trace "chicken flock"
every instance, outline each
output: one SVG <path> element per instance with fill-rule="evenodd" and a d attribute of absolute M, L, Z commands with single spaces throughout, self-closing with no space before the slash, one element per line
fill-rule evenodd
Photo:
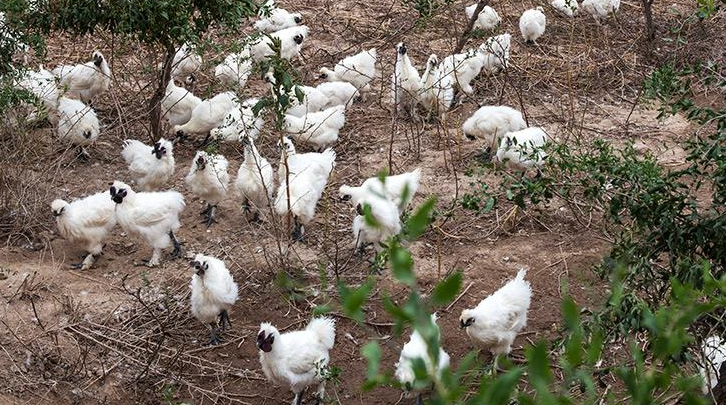
<path fill-rule="evenodd" d="M 73 268 L 89 270 L 102 253 L 104 241 L 117 224 L 150 246 L 153 255 L 143 263 L 152 267 L 160 264 L 163 250 L 173 246 L 172 258 L 182 257 L 182 244 L 176 236 L 181 226 L 180 217 L 186 205 L 182 193 L 164 189 L 175 171 L 174 146 L 191 135 L 205 136 L 204 142 L 239 143 L 244 147 L 243 159 L 234 179 L 228 171 L 230 162 L 223 155 L 199 149 L 191 162 L 185 181 L 188 192 L 205 203 L 204 222 L 212 227 L 219 202 L 231 197 L 250 221 L 263 221 L 267 212 L 290 219 L 292 240 L 302 240 L 316 213 L 316 208 L 336 165 L 335 147 L 346 124 L 346 107 L 372 94 L 372 82 L 381 77 L 377 49 L 367 49 L 343 59 L 333 67 L 319 67 L 319 78 L 325 81 L 315 87 L 297 85 L 282 124 L 285 135 L 278 140 L 278 169 L 254 146 L 266 124 L 265 111 L 254 111 L 259 98 L 238 99 L 236 91 L 246 87 L 254 65 L 271 57 L 273 39 L 280 43 L 280 58 L 294 60 L 308 41 L 309 30 L 301 14 L 289 12 L 268 0 L 254 28 L 263 34 L 251 37 L 241 51 L 227 55 L 214 70 L 215 81 L 230 89 L 203 101 L 190 91 L 203 64 L 201 57 L 189 43 L 181 46 L 174 57 L 171 75 L 161 106 L 163 119 L 169 124 L 169 135 L 151 145 L 132 139 L 124 141 L 121 152 L 131 184 L 116 179 L 108 190 L 69 202 L 58 199 L 50 204 L 60 235 L 83 248 L 88 254 Z M 491 76 L 508 68 L 512 38 L 508 32 L 490 37 L 477 47 L 441 58 L 431 53 L 421 74 L 414 64 L 403 41 L 395 45 L 395 64 L 388 97 L 392 113 L 418 119 L 422 110 L 429 119 L 445 119 L 459 92 L 473 96 L 473 81 L 483 72 Z M 87 149 L 103 132 L 91 102 L 110 88 L 112 72 L 102 52 L 94 51 L 88 63 L 27 72 L 17 85 L 37 95 L 50 121 L 56 125 L 58 138 L 78 149 L 79 158 L 90 159 Z M 327 317 L 315 317 L 303 329 L 283 333 L 270 323 L 262 323 L 256 337 L 261 367 L 268 380 L 293 392 L 293 405 L 301 404 L 305 389 L 316 384 L 316 404 L 324 399 L 325 370 L 336 338 L 335 321 Z M 421 183 L 421 167 L 401 174 L 369 178 L 359 186 L 341 185 L 338 197 L 351 203 L 357 213 L 352 224 L 352 242 L 354 249 L 363 251 L 368 244 L 380 250 L 382 242 L 402 231 L 402 219 Z M 550 139 L 543 128 L 528 125 L 519 111 L 508 106 L 483 106 L 464 122 L 462 129 L 468 139 L 478 141 L 495 162 L 517 171 L 539 170 L 547 160 L 543 149 Z M 509 355 L 518 332 L 526 326 L 532 292 L 525 269 L 474 307 L 462 310 L 458 322 L 475 347 L 490 351 L 495 357 Z M 219 343 L 226 328 L 232 327 L 230 314 L 240 291 L 224 261 L 199 253 L 190 261 L 194 270 L 191 281 L 191 314 L 210 329 L 210 344 Z M 450 365 L 450 356 L 442 346 L 435 362 L 422 336 L 415 329 L 401 351 L 394 375 L 406 391 L 420 392 L 413 366 L 419 358 L 432 376 Z M 565 17 L 574 18 L 581 7 L 600 23 L 619 8 L 619 0 L 552 0 L 551 7 Z M 543 6 L 522 13 L 519 23 L 522 39 L 532 45 L 545 34 L 546 18 Z M 467 21 L 474 19 L 474 30 L 494 31 L 502 20 L 494 8 L 486 5 L 476 17 L 477 3 L 463 9 Z M 273 94 L 278 94 L 273 73 L 263 75 Z M 298 153 L 296 144 L 310 148 L 310 152 Z M 438 331 L 436 314 L 431 314 L 431 321 Z M 43 115 L 39 110 L 29 116 L 31 120 Z M 366 220 L 366 211 L 375 221 Z"/>

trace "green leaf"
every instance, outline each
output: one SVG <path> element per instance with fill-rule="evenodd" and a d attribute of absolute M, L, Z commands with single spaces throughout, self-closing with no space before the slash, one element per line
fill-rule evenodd
<path fill-rule="evenodd" d="M 331 312 L 333 310 L 331 306 L 328 304 L 322 304 L 324 305 L 319 305 L 315 307 L 314 307 L 312 312 L 314 317 L 317 316 L 324 315 Z"/>
<path fill-rule="evenodd" d="M 339 282 L 338 289 L 339 295 L 342 302 L 342 308 L 344 313 L 359 322 L 362 322 L 364 318 L 362 307 L 367 299 L 368 296 L 372 290 L 374 285 L 373 280 L 369 279 L 358 288 L 354 289 L 349 288 L 344 284 Z"/>
<path fill-rule="evenodd" d="M 367 361 L 368 365 L 366 375 L 366 381 L 361 389 L 367 391 L 373 388 L 382 380 L 382 376 L 379 374 L 379 370 L 381 358 L 381 350 L 377 341 L 370 341 L 361 348 L 361 354 Z"/>
<path fill-rule="evenodd" d="M 371 226 L 372 227 L 376 227 L 376 228 L 380 226 L 378 222 L 374 216 L 373 216 L 371 207 L 368 203 L 364 203 L 363 207 L 362 207 L 364 219 L 367 225 Z"/>
<path fill-rule="evenodd" d="M 303 103 L 304 101 L 305 95 L 303 91 L 298 87 L 296 85 L 295 90 L 295 95 L 297 99 L 300 103 Z"/>
<path fill-rule="evenodd" d="M 436 198 L 430 198 L 419 207 L 407 222 L 408 236 L 408 240 L 414 240 L 423 234 L 430 223 L 432 213 L 436 203 Z"/>
<path fill-rule="evenodd" d="M 413 269 L 413 260 L 409 251 L 400 247 L 400 246 L 395 245 L 391 247 L 391 254 L 390 259 L 393 276 L 399 281 L 407 285 L 412 286 L 414 285 L 416 281 Z"/>
<path fill-rule="evenodd" d="M 436 306 L 442 306 L 450 303 L 455 298 L 457 293 L 460 291 L 462 284 L 462 272 L 457 271 L 438 284 L 437 284 L 433 291 L 431 298 L 431 303 Z"/>

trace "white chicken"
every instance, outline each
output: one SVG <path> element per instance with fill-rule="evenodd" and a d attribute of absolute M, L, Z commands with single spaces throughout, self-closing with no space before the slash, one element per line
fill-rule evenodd
<path fill-rule="evenodd" d="M 56 82 L 55 76 L 41 65 L 38 71 L 29 71 L 25 72 L 18 83 L 18 87 L 33 93 L 42 103 L 43 111 L 32 110 L 26 118 L 29 122 L 35 122 L 40 118 L 46 116 L 52 121 L 57 120 L 57 111 L 60 94 Z"/>
<path fill-rule="evenodd" d="M 81 245 L 87 254 L 81 263 L 76 263 L 71 266 L 76 269 L 87 270 L 93 265 L 101 254 L 104 246 L 104 240 L 114 227 L 116 223 L 115 204 L 111 200 L 109 192 L 102 192 L 69 202 L 59 199 L 54 200 L 51 204 L 52 213 L 56 220 L 58 230 L 61 236 L 73 243 Z"/>
<path fill-rule="evenodd" d="M 496 10 L 489 6 L 484 6 L 477 17 L 473 27 L 475 29 L 479 29 L 487 31 L 495 29 L 500 23 L 501 19 Z M 466 7 L 465 11 L 467 19 L 470 20 L 477 8 L 477 4 L 476 3 Z"/>
<path fill-rule="evenodd" d="M 250 45 L 250 53 L 254 61 L 260 62 L 266 60 L 275 53 L 272 50 L 273 39 L 279 39 L 280 43 L 280 56 L 282 59 L 291 60 L 299 55 L 304 42 L 308 35 L 309 29 L 306 25 L 303 25 L 286 28 L 260 37 Z"/>
<path fill-rule="evenodd" d="M 126 232 L 139 236 L 154 249 L 150 260 L 143 260 L 149 268 L 160 264 L 161 250 L 173 243 L 174 249 L 171 257 L 182 258 L 181 244 L 175 236 L 181 225 L 179 218 L 185 207 L 184 197 L 176 191 L 154 192 L 135 192 L 126 184 L 116 180 L 110 188 L 111 199 L 116 203 L 116 217 L 118 222 Z"/>
<path fill-rule="evenodd" d="M 92 55 L 92 60 L 84 64 L 74 65 L 65 65 L 56 67 L 52 72 L 59 80 L 59 84 L 63 92 L 66 97 L 79 99 L 84 103 L 89 103 L 94 97 L 107 91 L 111 83 L 111 71 L 106 60 L 100 51 L 94 51 Z"/>
<path fill-rule="evenodd" d="M 364 181 L 360 187 L 353 187 L 345 185 L 340 186 L 339 191 L 340 198 L 344 200 L 350 200 L 354 207 L 358 205 L 360 201 L 370 194 L 377 195 L 383 195 L 395 203 L 400 211 L 404 211 L 408 206 L 415 195 L 419 187 L 421 174 L 421 169 L 417 168 L 411 172 L 403 173 L 398 175 L 386 176 L 383 183 L 379 177 L 373 177 Z"/>
<path fill-rule="evenodd" d="M 265 124 L 265 119 L 263 115 L 264 108 L 256 116 L 253 108 L 260 99 L 255 98 L 251 98 L 242 102 L 239 107 L 231 110 L 220 125 L 210 131 L 211 138 L 223 142 L 241 142 L 244 137 L 248 138 L 256 141 Z"/>
<path fill-rule="evenodd" d="M 466 137 L 471 140 L 479 138 L 483 139 L 486 146 L 486 150 L 491 151 L 502 137 L 507 133 L 524 129 L 527 125 L 519 111 L 507 106 L 483 106 L 464 122 L 462 129 Z"/>
<path fill-rule="evenodd" d="M 527 43 L 536 43 L 537 39 L 541 37 L 544 34 L 546 26 L 546 17 L 541 6 L 534 9 L 527 10 L 520 16 L 519 25 L 521 34 Z"/>
<path fill-rule="evenodd" d="M 446 76 L 446 79 L 450 81 L 468 95 L 473 95 L 474 91 L 470 83 L 478 76 L 482 69 L 486 59 L 486 55 L 481 50 L 470 50 L 464 53 L 449 55 L 442 61 L 441 68 L 441 74 Z"/>
<path fill-rule="evenodd" d="M 320 78 L 332 82 L 341 81 L 353 84 L 359 91 L 364 92 L 370 91 L 370 83 L 378 74 L 376 67 L 377 59 L 377 50 L 373 48 L 345 58 L 337 63 L 332 70 L 325 67 L 320 68 Z"/>
<path fill-rule="evenodd" d="M 316 147 L 320 150 L 338 141 L 339 130 L 345 125 L 345 106 L 338 105 L 319 112 L 309 113 L 301 117 L 297 117 L 289 114 L 285 115 L 284 122 L 284 130 L 296 141 L 307 143 Z"/>
<path fill-rule="evenodd" d="M 432 115 L 444 117 L 451 105 L 454 97 L 454 92 L 452 76 L 441 72 L 437 55 L 433 54 L 428 59 L 426 69 L 421 77 L 421 90 L 419 96 L 419 100 L 426 110 Z"/>
<path fill-rule="evenodd" d="M 429 352 L 429 347 L 427 343 L 418 331 L 414 329 L 409 340 L 403 347 L 398 361 L 395 366 L 396 368 L 394 375 L 399 382 L 403 385 L 407 392 L 417 391 L 414 387 L 417 380 L 414 368 L 414 360 L 421 359 L 426 367 L 426 371 L 429 376 L 437 375 L 440 378 L 442 371 L 450 366 L 450 356 L 441 346 L 441 342 L 439 342 L 439 350 L 437 366 L 434 367 L 434 362 Z M 440 329 L 436 322 L 437 318 L 436 314 L 431 314 L 431 322 L 435 327 L 440 340 Z M 420 393 L 416 404 L 423 404 Z"/>
<path fill-rule="evenodd" d="M 495 74 L 507 68 L 510 56 L 511 42 L 511 34 L 506 33 L 495 36 L 489 38 L 479 47 L 479 51 L 485 55 L 483 69 L 489 74 Z"/>
<path fill-rule="evenodd" d="M 394 72 L 392 76 L 391 98 L 391 102 L 399 112 L 406 111 L 412 116 L 415 116 L 416 105 L 418 102 L 418 98 L 421 87 L 421 78 L 417 70 L 413 65 L 407 53 L 407 49 L 404 43 L 401 42 L 396 45 L 397 57 Z"/>
<path fill-rule="evenodd" d="M 268 207 L 273 197 L 274 178 L 273 169 L 269 162 L 265 158 L 261 156 L 256 148 L 252 139 L 245 137 L 241 139 L 244 145 L 244 160 L 240 166 L 234 184 L 235 193 L 243 200 L 242 206 L 246 214 L 254 208 L 254 214 L 253 221 L 259 220 L 259 214 L 263 208 Z"/>
<path fill-rule="evenodd" d="M 285 136 L 282 141 L 282 147 L 279 171 L 279 185 L 275 202 L 275 211 L 281 217 L 291 214 L 293 222 L 292 239 L 298 241 L 304 236 L 305 226 L 311 222 L 314 216 L 317 203 L 321 197 L 335 164 L 336 153 L 330 148 L 321 153 L 314 153 L 296 154 L 294 144 Z"/>
<path fill-rule="evenodd" d="M 582 8 L 592 16 L 595 20 L 598 25 L 600 25 L 604 19 L 608 17 L 608 15 L 617 13 L 619 9 L 620 4 L 620 0 L 584 0 L 582 3 Z"/>
<path fill-rule="evenodd" d="M 225 331 L 225 325 L 231 326 L 229 311 L 238 298 L 238 286 L 223 261 L 214 257 L 197 254 L 191 264 L 195 271 L 190 281 L 191 297 L 191 314 L 204 324 L 209 326 L 211 331 L 210 345 L 220 344 L 219 331 Z"/>
<path fill-rule="evenodd" d="M 373 193 L 367 193 L 358 202 L 356 209 L 357 215 L 354 219 L 352 228 L 354 244 L 354 250 L 363 252 L 366 245 L 373 244 L 377 252 L 381 250 L 381 243 L 386 242 L 388 238 L 397 235 L 401 230 L 401 223 L 399 211 L 397 204 L 386 196 Z M 369 224 L 366 220 L 366 210 L 369 210 L 370 217 L 374 220 L 374 224 Z"/>
<path fill-rule="evenodd" d="M 328 97 L 322 92 L 315 87 L 300 85 L 295 85 L 287 94 L 290 105 L 285 114 L 301 117 L 308 113 L 321 111 L 329 102 Z M 263 79 L 270 85 L 270 90 L 274 97 L 278 94 L 275 92 L 276 80 L 272 71 L 268 71 Z M 297 97 L 298 92 L 302 94 L 303 98 L 301 102 Z M 279 94 L 283 92 L 282 85 L 278 90 Z"/>
<path fill-rule="evenodd" d="M 203 62 L 201 57 L 188 43 L 184 43 L 176 52 L 172 61 L 171 76 L 174 79 L 187 84 L 188 85 L 194 84 L 196 80 L 194 74 L 200 69 Z"/>
<path fill-rule="evenodd" d="M 512 345 L 519 331 L 525 327 L 527 322 L 527 313 L 530 305 L 532 292 L 529 282 L 525 280 L 526 270 L 522 269 L 513 280 L 508 281 L 505 285 L 483 300 L 474 309 L 463 309 L 460 318 L 460 327 L 464 329 L 474 344 L 482 349 L 488 350 L 495 356 L 509 354 Z"/>
<path fill-rule="evenodd" d="M 183 139 L 188 133 L 207 134 L 201 145 L 205 144 L 211 135 L 210 131 L 224 122 L 226 116 L 234 109 L 239 107 L 239 102 L 234 92 L 223 92 L 210 99 L 205 100 L 196 106 L 192 111 L 189 121 L 183 124 L 174 126 L 170 129 L 178 138 Z"/>
<path fill-rule="evenodd" d="M 544 164 L 547 155 L 543 149 L 548 141 L 548 137 L 542 128 L 536 127 L 530 127 L 519 131 L 510 132 L 503 136 L 496 154 L 495 159 L 497 163 L 504 164 L 510 169 L 524 172 L 529 169 L 534 168 L 540 169 Z"/>
<path fill-rule="evenodd" d="M 207 206 L 202 212 L 205 217 L 205 222 L 208 228 L 215 221 L 214 216 L 217 206 L 227 195 L 230 180 L 228 172 L 228 162 L 226 158 L 219 154 L 209 154 L 204 151 L 198 151 L 196 154 L 185 181 L 194 195 L 206 202 Z"/>
<path fill-rule="evenodd" d="M 718 384 L 723 363 L 726 362 L 726 342 L 722 340 L 720 336 L 713 335 L 706 338 L 703 342 L 701 348 L 701 354 L 703 357 L 703 365 L 699 367 L 699 372 L 704 382 L 702 389 L 703 395 L 708 395 Z"/>
<path fill-rule="evenodd" d="M 58 123 L 57 132 L 59 139 L 67 142 L 77 147 L 78 151 L 78 155 L 82 160 L 87 160 L 89 156 L 84 147 L 91 144 L 98 138 L 100 131 L 100 123 L 93 109 L 78 100 L 65 97 L 61 97 L 58 104 L 58 115 L 59 119 Z"/>
<path fill-rule="evenodd" d="M 577 0 L 552 0 L 551 4 L 555 10 L 564 16 L 568 17 L 572 17 L 577 14 L 579 7 Z"/>
<path fill-rule="evenodd" d="M 249 48 L 244 48 L 240 53 L 232 53 L 227 56 L 224 61 L 215 67 L 215 78 L 225 85 L 239 89 L 244 88 L 252 71 L 252 60 L 249 52 Z"/>
<path fill-rule="evenodd" d="M 327 98 L 327 103 L 321 108 L 326 109 L 332 107 L 341 105 L 347 108 L 359 97 L 359 92 L 353 84 L 346 82 L 339 81 L 337 82 L 328 82 L 319 84 L 316 88 L 319 91 Z"/>
<path fill-rule="evenodd" d="M 330 361 L 329 351 L 333 348 L 335 340 L 335 320 L 328 318 L 322 317 L 312 319 L 305 329 L 282 334 L 273 326 L 269 323 L 262 323 L 256 339 L 256 344 L 259 350 L 260 362 L 264 373 L 268 380 L 277 385 L 290 390 L 295 394 L 292 405 L 301 405 L 303 392 L 308 386 L 318 383 L 317 398 L 318 403 L 323 402 L 325 383 L 323 373 Z"/>
<path fill-rule="evenodd" d="M 186 88 L 177 86 L 173 79 L 168 83 L 164 97 L 161 102 L 162 118 L 167 120 L 171 126 L 182 125 L 187 123 L 190 119 L 195 108 L 203 102 Z"/>
<path fill-rule="evenodd" d="M 303 20 L 301 13 L 291 13 L 284 9 L 273 6 L 269 11 L 269 15 L 261 19 L 254 24 L 255 29 L 261 32 L 270 33 L 299 25 Z"/>
<path fill-rule="evenodd" d="M 174 172 L 175 166 L 175 160 L 173 154 L 173 144 L 162 137 L 158 142 L 154 143 L 153 147 L 136 140 L 129 139 L 124 141 L 124 147 L 121 154 L 128 166 L 132 177 L 136 182 L 141 191 L 153 191 L 160 188 L 170 179 Z"/>

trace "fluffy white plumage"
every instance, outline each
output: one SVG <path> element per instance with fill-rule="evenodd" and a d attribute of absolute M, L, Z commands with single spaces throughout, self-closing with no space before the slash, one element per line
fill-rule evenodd
<path fill-rule="evenodd" d="M 195 269 L 190 282 L 191 294 L 191 314 L 204 324 L 212 327 L 212 344 L 218 343 L 217 332 L 219 323 L 224 328 L 225 320 L 229 322 L 228 313 L 238 298 L 238 287 L 224 262 L 214 257 L 197 254 L 192 263 Z"/>
<path fill-rule="evenodd" d="M 720 336 L 712 335 L 705 339 L 701 347 L 701 354 L 703 357 L 703 365 L 699 367 L 699 372 L 704 381 L 702 391 L 704 395 L 708 395 L 710 391 L 714 389 L 719 382 L 720 372 L 723 363 L 726 362 L 726 341 L 723 341 Z"/>
<path fill-rule="evenodd" d="M 174 251 L 172 255 L 176 257 L 181 257 L 181 246 L 174 235 L 179 229 L 181 225 L 179 217 L 185 207 L 184 197 L 176 191 L 152 192 L 135 192 L 126 184 L 116 180 L 110 188 L 111 199 L 116 203 L 116 216 L 118 222 L 126 232 L 139 236 L 154 249 L 151 257 L 147 264 L 151 267 L 159 264 L 160 260 L 161 250 L 168 247 L 170 242 L 174 242 Z"/>
<path fill-rule="evenodd" d="M 530 305 L 532 292 L 529 282 L 525 280 L 526 270 L 521 269 L 515 278 L 509 281 L 502 287 L 483 300 L 474 309 L 463 309 L 460 318 L 461 327 L 466 328 L 466 332 L 474 344 L 483 349 L 488 349 L 493 355 L 508 354 L 519 331 L 527 325 L 527 312 Z"/>
<path fill-rule="evenodd" d="M 360 95 L 356 87 L 351 83 L 340 81 L 335 82 L 328 82 L 319 84 L 316 88 L 319 91 L 327 98 L 326 104 L 321 108 L 325 109 L 336 106 L 342 105 L 346 108 L 350 106 Z"/>
<path fill-rule="evenodd" d="M 192 116 L 192 112 L 196 107 L 202 103 L 201 99 L 197 97 L 191 92 L 183 87 L 177 86 L 173 79 L 169 81 L 166 89 L 165 96 L 162 100 L 161 104 L 162 110 L 162 117 L 167 120 L 171 126 L 182 125 L 188 122 Z"/>
<path fill-rule="evenodd" d="M 59 118 L 57 132 L 60 139 L 77 146 L 81 148 L 81 154 L 86 155 L 83 146 L 91 144 L 98 138 L 100 130 L 100 124 L 94 110 L 90 107 L 78 100 L 65 97 L 61 97 L 58 106 L 58 114 Z"/>
<path fill-rule="evenodd" d="M 496 10 L 489 6 L 485 6 L 480 12 L 475 22 L 473 27 L 474 29 L 491 30 L 497 27 L 500 23 L 501 19 Z M 476 3 L 469 6 L 465 9 L 466 16 L 469 21 L 472 18 L 477 6 Z"/>
<path fill-rule="evenodd" d="M 442 371 L 446 368 L 450 366 L 450 357 L 446 351 L 442 348 L 440 343 L 438 359 L 438 365 L 434 367 L 433 359 L 430 357 L 427 343 L 418 331 L 414 329 L 409 340 L 403 347 L 398 361 L 396 364 L 396 369 L 394 374 L 397 380 L 410 391 L 416 380 L 414 369 L 414 359 L 422 359 L 429 375 L 436 375 L 441 376 Z M 435 326 L 440 337 L 440 332 L 439 327 L 436 322 L 437 318 L 436 314 L 431 314 L 431 321 Z"/>
<path fill-rule="evenodd" d="M 339 130 L 345 125 L 345 108 L 342 104 L 317 112 L 309 113 L 301 117 L 297 117 L 289 114 L 285 115 L 284 122 L 285 131 L 296 141 L 310 144 L 319 148 L 323 148 L 338 141 Z"/>
<path fill-rule="evenodd" d="M 464 123 L 462 129 L 467 138 L 471 140 L 478 138 L 483 139 L 487 148 L 494 149 L 498 144 L 498 140 L 502 138 L 506 133 L 526 128 L 527 126 L 520 112 L 508 106 L 484 106 L 479 109 L 469 118 Z"/>
<path fill-rule="evenodd" d="M 419 100 L 426 110 L 433 114 L 444 116 L 446 111 L 450 108 L 454 97 L 453 79 L 451 75 L 445 73 L 440 69 L 437 55 L 431 54 L 428 60 L 426 69 L 421 77 L 421 91 L 419 95 Z"/>
<path fill-rule="evenodd" d="M 94 51 L 92 55 L 92 60 L 86 63 L 77 65 L 65 65 L 56 67 L 52 72 L 59 80 L 59 84 L 65 96 L 79 99 L 85 103 L 89 103 L 95 96 L 99 95 L 108 90 L 111 83 L 111 71 L 106 60 L 100 51 Z"/>
<path fill-rule="evenodd" d="M 321 74 L 320 77 L 330 82 L 341 81 L 351 83 L 360 91 L 370 91 L 370 83 L 378 74 L 376 67 L 377 57 L 377 50 L 373 48 L 345 58 L 337 63 L 332 70 L 324 67 L 319 70 Z"/>
<path fill-rule="evenodd" d="M 239 107 L 238 100 L 234 92 L 224 92 L 215 96 L 200 103 L 192 110 L 190 118 L 185 124 L 172 126 L 172 132 L 179 136 L 183 136 L 189 133 L 195 133 L 199 134 L 208 133 L 213 129 L 217 127 L 224 122 L 225 117 L 234 109 Z"/>
<path fill-rule="evenodd" d="M 201 68 L 202 63 L 202 59 L 201 55 L 197 54 L 193 48 L 189 44 L 185 43 L 178 49 L 173 58 L 172 64 L 171 77 L 179 81 L 189 84 L 194 82 L 193 74 Z"/>
<path fill-rule="evenodd" d="M 141 191 L 152 191 L 158 189 L 164 185 L 174 173 L 175 165 L 175 160 L 173 154 L 173 144 L 162 137 L 154 146 L 149 146 L 137 140 L 128 139 L 124 141 L 124 147 L 121 154 L 128 166 L 131 176 L 136 182 Z"/>
<path fill-rule="evenodd" d="M 57 111 L 60 94 L 57 85 L 55 76 L 41 65 L 38 71 L 29 71 L 25 72 L 18 83 L 18 87 L 26 90 L 34 94 L 42 102 L 44 110 L 50 120 L 57 120 Z M 34 122 L 43 115 L 43 111 L 31 111 L 26 118 L 29 122 Z"/>
<path fill-rule="evenodd" d="M 251 98 L 242 102 L 238 108 L 233 108 L 225 117 L 223 121 L 218 127 L 211 130 L 210 133 L 211 137 L 222 142 L 239 142 L 245 137 L 256 141 L 265 123 L 263 113 L 264 109 L 256 116 L 252 108 L 260 100 L 256 98 Z"/>
<path fill-rule="evenodd" d="M 556 11 L 563 15 L 567 17 L 572 17 L 578 13 L 579 7 L 577 0 L 552 0 L 551 4 Z"/>
<path fill-rule="evenodd" d="M 276 38 L 280 40 L 281 44 L 280 55 L 282 59 L 291 60 L 299 55 L 304 42 L 308 35 L 309 29 L 306 25 L 302 25 L 287 28 L 272 33 L 267 36 L 262 36 L 250 45 L 250 54 L 255 61 L 263 61 L 274 54 L 271 47 L 272 43 L 272 38 Z"/>
<path fill-rule="evenodd" d="M 333 347 L 335 340 L 335 321 L 330 318 L 322 317 L 312 319 L 305 329 L 281 334 L 275 327 L 268 323 L 261 323 L 256 342 L 259 351 L 260 361 L 264 373 L 268 380 L 274 384 L 290 390 L 296 395 L 291 404 L 299 405 L 299 398 L 304 390 L 309 386 L 318 383 L 317 395 L 321 402 L 324 394 L 324 380 L 321 373 L 327 366 L 330 359 L 329 352 Z"/>
<path fill-rule="evenodd" d="M 529 43 L 534 43 L 544 34 L 546 26 L 546 17 L 541 6 L 534 9 L 526 10 L 521 16 L 519 22 L 519 26 L 522 37 Z"/>
<path fill-rule="evenodd" d="M 343 185 L 339 188 L 339 194 L 342 199 L 350 200 L 354 206 L 358 205 L 360 201 L 370 194 L 379 196 L 383 195 L 396 204 L 399 210 L 403 211 L 407 208 L 417 191 L 420 183 L 421 169 L 418 168 L 410 172 L 385 177 L 385 184 L 377 177 L 373 177 L 366 180 L 358 187 L 354 187 Z"/>
<path fill-rule="evenodd" d="M 301 13 L 292 13 L 282 8 L 273 7 L 269 11 L 269 15 L 261 19 L 254 24 L 255 29 L 261 32 L 270 33 L 291 27 L 297 26 L 298 24 L 302 23 L 303 19 Z"/>
<path fill-rule="evenodd" d="M 203 212 L 207 217 L 207 226 L 210 226 L 213 221 L 214 213 L 217 205 L 226 197 L 229 186 L 230 178 L 228 172 L 228 162 L 226 158 L 219 154 L 209 154 L 204 151 L 198 151 L 195 156 L 185 181 L 193 194 L 207 203 L 207 210 Z"/>
<path fill-rule="evenodd" d="M 584 0 L 582 3 L 582 8 L 592 16 L 598 24 L 601 24 L 604 19 L 608 17 L 608 15 L 612 13 L 616 13 L 619 9 L 620 4 L 620 0 Z"/>
<path fill-rule="evenodd" d="M 293 144 L 286 136 L 283 141 L 280 166 L 278 171 L 279 177 L 279 185 L 275 202 L 275 210 L 281 217 L 292 213 L 294 224 L 293 237 L 298 240 L 304 235 L 304 226 L 311 222 L 315 214 L 315 209 L 335 165 L 335 152 L 329 148 L 321 153 L 313 153 L 297 154 Z M 289 176 L 287 175 L 286 166 L 289 171 Z"/>
<path fill-rule="evenodd" d="M 421 78 L 417 70 L 413 65 L 407 53 L 407 48 L 403 42 L 396 45 L 397 56 L 394 73 L 392 74 L 391 102 L 399 111 L 409 111 L 413 116 L 415 113 L 415 107 L 418 102 L 418 98 L 421 87 Z"/>
<path fill-rule="evenodd" d="M 401 230 L 401 225 L 399 209 L 396 203 L 385 195 L 372 193 L 366 193 L 358 202 L 356 209 L 358 214 L 354 219 L 352 227 L 354 244 L 354 249 L 363 249 L 368 244 L 373 244 L 377 251 L 381 249 L 380 243 L 384 242 L 390 237 L 398 234 Z M 364 214 L 365 207 L 369 207 L 371 216 L 375 221 L 376 225 L 369 225 L 366 221 Z"/>
<path fill-rule="evenodd" d="M 56 221 L 60 235 L 71 242 L 80 245 L 88 254 L 81 263 L 74 264 L 73 267 L 85 270 L 90 268 L 102 252 L 105 238 L 116 224 L 115 204 L 111 199 L 109 192 L 102 192 L 69 202 L 59 199 L 54 200 L 51 204 L 51 209 Z"/>
<path fill-rule="evenodd" d="M 223 62 L 216 66 L 215 71 L 215 78 L 225 85 L 241 89 L 245 87 L 252 70 L 252 60 L 249 52 L 249 48 L 244 48 L 240 53 L 232 53 L 227 56 Z"/>
<path fill-rule="evenodd" d="M 254 209 L 256 219 L 263 208 L 268 207 L 273 197 L 274 178 L 273 169 L 270 163 L 263 157 L 259 153 L 252 139 L 247 138 L 243 140 L 244 146 L 244 160 L 240 166 L 234 184 L 234 189 L 237 194 L 243 201 L 243 208 L 247 211 Z"/>
<path fill-rule="evenodd" d="M 441 65 L 441 74 L 446 76 L 452 83 L 458 87 L 465 93 L 471 95 L 474 93 L 471 83 L 480 73 L 484 65 L 486 58 L 486 54 L 478 50 L 470 50 L 464 53 L 450 55 L 445 58 Z"/>
<path fill-rule="evenodd" d="M 479 51 L 484 54 L 484 60 L 483 69 L 489 74 L 495 74 L 507 68 L 510 56 L 511 42 L 511 34 L 506 33 L 495 36 L 489 38 L 479 47 Z"/>
<path fill-rule="evenodd" d="M 518 170 L 523 172 L 533 167 L 540 168 L 545 164 L 546 154 L 543 149 L 548 140 L 547 134 L 539 127 L 531 127 L 521 130 L 507 133 L 502 138 L 496 154 L 496 161 L 504 164 L 509 168 L 513 170 Z"/>

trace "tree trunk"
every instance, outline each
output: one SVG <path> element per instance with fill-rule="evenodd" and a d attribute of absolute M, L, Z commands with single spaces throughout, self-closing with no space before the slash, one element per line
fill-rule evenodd
<path fill-rule="evenodd" d="M 163 65 L 156 90 L 150 101 L 150 120 L 152 136 L 152 142 L 156 142 L 162 137 L 161 118 L 161 102 L 165 94 L 166 88 L 169 82 L 171 74 L 171 70 L 174 56 L 176 52 L 173 45 L 170 43 L 165 45 L 166 52 Z"/>
<path fill-rule="evenodd" d="M 653 24 L 652 11 L 652 5 L 655 0 L 641 0 L 642 3 L 646 21 L 648 40 L 651 41 L 655 38 L 655 28 Z"/>

